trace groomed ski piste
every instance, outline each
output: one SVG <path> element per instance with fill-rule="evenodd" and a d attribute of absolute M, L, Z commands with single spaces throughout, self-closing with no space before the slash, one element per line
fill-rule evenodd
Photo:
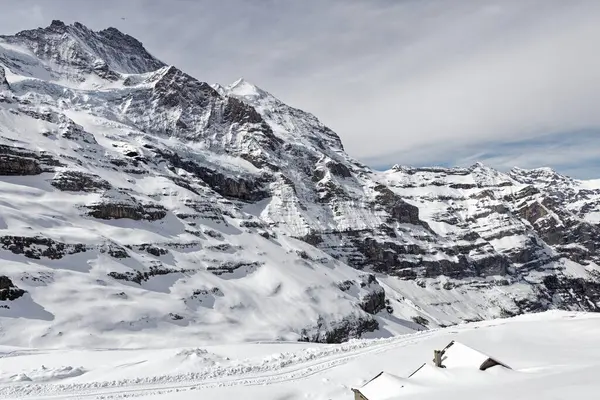
<path fill-rule="evenodd" d="M 307 399 L 354 399 L 351 388 L 358 388 L 382 371 L 404 378 L 425 362 L 430 362 L 435 349 L 442 348 L 453 339 L 506 362 L 513 369 L 468 370 L 444 371 L 433 377 L 412 382 L 407 380 L 406 392 L 380 393 L 381 399 L 401 399 L 406 398 L 435 399 L 442 395 L 448 399 L 544 399 L 597 399 L 600 387 L 597 377 L 600 372 L 600 348 L 597 344 L 600 331 L 600 316 L 595 314 L 554 311 L 505 319 L 472 323 L 381 339 L 367 339 L 332 345 L 296 342 L 267 342 L 214 345 L 198 348 L 144 348 L 118 349 L 72 349 L 64 348 L 44 349 L 0 347 L 0 399 L 121 399 L 125 398 L 212 399 L 271 399 L 284 400 Z"/>

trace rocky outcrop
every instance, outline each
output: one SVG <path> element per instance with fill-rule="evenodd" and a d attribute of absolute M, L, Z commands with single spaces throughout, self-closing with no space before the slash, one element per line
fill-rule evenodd
<path fill-rule="evenodd" d="M 361 280 L 357 281 L 347 280 L 339 283 L 337 287 L 344 292 L 351 294 L 358 293 L 359 305 L 362 310 L 370 314 L 375 314 L 387 307 L 385 291 L 380 285 L 376 278 L 373 274 L 369 274 L 361 276 Z"/>
<path fill-rule="evenodd" d="M 267 176 L 254 177 L 250 176 L 246 177 L 236 176 L 200 165 L 193 161 L 183 159 L 176 153 L 158 151 L 159 155 L 169 161 L 174 168 L 180 168 L 192 174 L 203 181 L 213 190 L 223 196 L 229 198 L 252 202 L 261 200 L 269 196 L 269 193 L 265 187 L 269 180 Z"/>
<path fill-rule="evenodd" d="M 140 285 L 144 282 L 148 281 L 150 278 L 163 275 L 176 274 L 183 274 L 190 271 L 183 269 L 179 269 L 169 268 L 162 266 L 150 266 L 149 270 L 144 271 L 126 272 L 111 272 L 107 274 L 114 279 L 119 280 L 132 282 L 136 283 Z"/>
<path fill-rule="evenodd" d="M 77 171 L 64 171 L 57 174 L 52 181 L 51 185 L 62 191 L 85 192 L 93 192 L 111 189 L 111 185 L 105 180 L 95 175 Z"/>
<path fill-rule="evenodd" d="M 81 253 L 87 251 L 87 246 L 83 244 L 69 244 L 56 241 L 52 239 L 39 236 L 32 237 L 16 236 L 7 235 L 0 237 L 0 245 L 5 249 L 10 251 L 15 254 L 21 254 L 28 258 L 35 259 L 47 258 L 55 260 L 63 258 L 67 255 Z"/>
<path fill-rule="evenodd" d="M 386 301 L 385 290 L 379 284 L 374 275 L 370 274 L 362 277 L 362 280 L 359 286 L 367 292 L 360 298 L 360 306 L 362 310 L 370 314 L 375 314 L 386 308 Z"/>
<path fill-rule="evenodd" d="M 121 219 L 144 220 L 153 221 L 163 219 L 166 215 L 166 211 L 163 206 L 155 205 L 144 206 L 142 205 L 134 205 L 123 203 L 104 203 L 88 206 L 90 216 L 100 219 Z"/>
<path fill-rule="evenodd" d="M 214 101 L 220 97 L 218 93 L 209 85 L 205 82 L 201 82 L 173 66 L 169 66 L 154 86 L 154 96 L 158 101 L 158 105 L 164 107 L 181 107 L 185 108 L 197 106 L 203 108 L 207 107 Z M 191 122 L 181 118 L 177 122 L 177 129 L 185 132 L 194 130 Z"/>
<path fill-rule="evenodd" d="M 143 220 L 154 221 L 162 219 L 167 215 L 166 208 L 159 204 L 144 204 L 125 193 L 118 192 L 116 193 L 106 193 L 102 201 L 87 206 L 89 216 L 100 219 L 122 219 Z"/>
<path fill-rule="evenodd" d="M 353 256 L 347 261 L 352 265 L 362 270 L 365 266 L 372 266 L 375 271 L 392 273 L 394 269 L 403 268 L 402 257 L 410 254 L 415 255 L 420 255 L 425 254 L 424 250 L 418 246 L 407 244 L 399 244 L 390 240 L 377 240 L 365 232 L 357 232 L 349 236 L 352 246 L 362 257 Z"/>
<path fill-rule="evenodd" d="M 542 280 L 548 295 L 548 302 L 545 304 L 553 304 L 565 309 L 573 309 L 586 310 L 596 312 L 600 312 L 600 282 L 585 279 L 578 277 L 572 277 L 561 275 L 549 275 Z"/>
<path fill-rule="evenodd" d="M 100 252 L 102 253 L 106 253 L 112 257 L 118 259 L 125 259 L 130 257 L 126 249 L 125 248 L 120 246 L 113 243 L 109 243 L 109 244 L 100 247 Z"/>
<path fill-rule="evenodd" d="M 4 67 L 0 66 L 0 92 L 3 91 L 9 91 L 10 89 L 10 87 L 8 82 L 6 79 L 6 75 Z"/>
<path fill-rule="evenodd" d="M 48 154 L 35 152 L 15 146 L 0 145 L 0 175 L 11 175 L 15 176 L 30 175 L 37 175 L 43 172 L 49 172 L 53 170 L 53 167 L 63 165 L 52 156 Z"/>
<path fill-rule="evenodd" d="M 405 202 L 403 199 L 388 188 L 382 185 L 378 185 L 373 189 L 378 193 L 375 198 L 376 204 L 377 204 L 385 208 L 390 214 L 390 222 L 394 222 L 414 224 L 424 224 L 419 218 L 419 209 L 416 207 Z"/>
<path fill-rule="evenodd" d="M 144 243 L 144 244 L 132 246 L 127 246 L 130 248 L 134 248 L 139 251 L 143 251 L 156 257 L 159 257 L 165 255 L 169 253 L 168 249 L 163 248 L 155 245 L 154 244 Z"/>
<path fill-rule="evenodd" d="M 232 261 L 228 262 L 224 262 L 217 266 L 210 266 L 206 269 L 215 275 L 219 276 L 225 274 L 231 274 L 235 272 L 240 272 L 244 274 L 247 274 L 252 272 L 259 268 L 262 264 L 260 262 L 238 261 Z"/>
<path fill-rule="evenodd" d="M 10 278 L 6 276 L 0 276 L 0 301 L 12 301 L 17 299 L 21 297 L 25 294 L 25 291 L 15 286 Z"/>
<path fill-rule="evenodd" d="M 341 343 L 356 338 L 360 338 L 364 333 L 376 331 L 379 327 L 378 322 L 370 316 L 366 315 L 364 316 L 350 316 L 338 321 L 327 323 L 323 317 L 319 318 L 315 327 L 310 329 L 304 329 L 301 333 L 300 341 L 306 342 L 327 343 Z"/>
<path fill-rule="evenodd" d="M 263 119 L 257 111 L 253 108 L 241 101 L 232 97 L 228 97 L 226 103 L 223 116 L 226 121 L 242 124 L 247 123 L 253 124 L 257 124 L 264 123 Z M 265 123 L 265 128 L 270 130 L 266 124 Z"/>
<path fill-rule="evenodd" d="M 18 176 L 27 175 L 37 175 L 43 172 L 38 162 L 33 158 L 4 154 L 0 154 L 0 175 L 14 175 Z"/>

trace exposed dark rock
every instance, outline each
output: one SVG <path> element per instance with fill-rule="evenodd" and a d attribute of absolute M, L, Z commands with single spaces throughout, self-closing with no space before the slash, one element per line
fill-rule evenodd
<path fill-rule="evenodd" d="M 180 315 L 175 313 L 169 313 L 169 317 L 170 316 L 172 320 L 181 320 L 185 318 Z"/>
<path fill-rule="evenodd" d="M 327 203 L 331 202 L 335 200 L 343 199 L 347 198 L 347 194 L 343 187 L 338 185 L 332 181 L 327 181 L 324 183 L 320 182 L 317 185 L 317 193 L 319 197 L 318 200 L 322 203 Z"/>
<path fill-rule="evenodd" d="M 183 188 L 188 190 L 193 193 L 200 195 L 199 187 L 198 186 L 195 182 L 191 182 L 188 180 L 179 177 L 169 176 L 168 178 L 172 180 L 175 184 Z"/>
<path fill-rule="evenodd" d="M 329 161 L 326 165 L 333 175 L 339 177 L 344 178 L 348 178 L 352 177 L 352 175 L 348 167 L 341 163 L 333 161 Z"/>
<path fill-rule="evenodd" d="M 224 222 L 223 211 L 213 203 L 207 200 L 205 201 L 194 201 L 189 199 L 185 201 L 185 205 L 191 208 L 198 213 L 198 217 L 204 218 L 221 222 Z"/>
<path fill-rule="evenodd" d="M 443 275 L 450 278 L 459 279 L 472 276 L 475 274 L 469 267 L 469 263 L 464 255 L 459 256 L 457 261 L 444 259 L 433 261 L 428 260 L 420 262 L 420 267 L 424 267 L 424 277 L 432 277 L 434 278 Z"/>
<path fill-rule="evenodd" d="M 210 237 L 221 240 L 225 238 L 223 236 L 220 232 L 213 230 L 208 229 L 204 231 L 205 234 Z"/>
<path fill-rule="evenodd" d="M 225 252 L 233 252 L 240 248 L 235 247 L 228 243 L 222 243 L 220 244 L 207 247 L 209 249 L 214 251 Z"/>
<path fill-rule="evenodd" d="M 375 314 L 377 313 L 386 307 L 385 300 L 385 290 L 377 284 L 378 288 L 371 291 L 361 299 L 360 306 L 364 311 L 370 314 Z"/>
<path fill-rule="evenodd" d="M 64 171 L 55 176 L 51 183 L 53 186 L 63 191 L 86 192 L 93 192 L 103 190 L 107 190 L 111 188 L 110 184 L 106 181 L 95 175 L 77 171 Z"/>
<path fill-rule="evenodd" d="M 543 278 L 543 283 L 547 290 L 549 298 L 553 299 L 562 308 L 586 311 L 600 312 L 600 282 L 565 276 L 550 275 Z"/>
<path fill-rule="evenodd" d="M 224 110 L 224 118 L 226 121 L 240 123 L 240 124 L 247 123 L 257 124 L 263 122 L 263 120 L 259 113 L 251 106 L 233 97 L 228 97 Z"/>
<path fill-rule="evenodd" d="M 259 262 L 229 261 L 220 264 L 219 266 L 210 266 L 206 269 L 217 276 L 229 273 L 235 272 L 236 270 L 243 269 L 247 272 L 251 272 L 263 265 Z"/>
<path fill-rule="evenodd" d="M 121 202 L 116 200 L 107 199 L 100 203 L 91 205 L 86 207 L 90 210 L 88 214 L 94 218 L 103 219 L 122 219 L 143 220 L 154 221 L 159 220 L 165 217 L 167 213 L 166 209 L 162 206 L 157 204 L 148 204 L 144 205 L 136 202 Z"/>
<path fill-rule="evenodd" d="M 316 167 L 312 173 L 312 178 L 313 182 L 317 182 L 323 179 L 326 175 L 326 169 L 333 175 L 339 177 L 344 178 L 348 178 L 352 177 L 352 174 L 348 167 L 341 163 L 331 160 L 325 164 L 325 168 L 321 167 Z"/>
<path fill-rule="evenodd" d="M 400 223 L 407 223 L 417 225 L 417 224 L 424 225 L 424 222 L 419 219 L 419 212 L 418 208 L 407 203 L 387 187 L 382 185 L 378 185 L 373 189 L 379 193 L 376 198 L 376 201 L 390 213 L 391 220 Z"/>
<path fill-rule="evenodd" d="M 312 180 L 313 182 L 317 182 L 322 180 L 326 175 L 326 170 L 323 168 L 318 168 L 313 171 Z"/>
<path fill-rule="evenodd" d="M 6 75 L 4 67 L 0 66 L 0 91 L 6 90 L 10 90 L 10 88 L 9 84 L 6 79 Z"/>
<path fill-rule="evenodd" d="M 547 245 L 554 246 L 560 254 L 576 262 L 583 263 L 600 261 L 600 257 L 597 253 L 600 248 L 600 226 L 592 224 L 570 213 L 562 204 L 576 200 L 568 200 L 566 193 L 550 191 L 548 195 L 541 196 L 538 191 L 528 196 L 521 196 L 517 207 L 519 215 L 530 223 L 536 232 Z"/>
<path fill-rule="evenodd" d="M 400 257 L 404 255 L 421 255 L 425 253 L 419 246 L 412 244 L 404 244 L 404 245 L 389 241 L 378 241 L 369 236 L 364 237 L 361 233 L 349 239 L 353 247 L 362 257 L 359 258 L 355 257 L 347 261 L 356 268 L 361 269 L 370 264 L 376 272 L 388 272 L 400 266 Z M 351 232 L 345 232 L 346 236 Z"/>
<path fill-rule="evenodd" d="M 107 80 L 111 81 L 115 81 L 119 79 L 120 75 L 116 73 L 109 68 L 108 64 L 102 60 L 99 60 L 94 63 L 92 68 L 94 73 L 100 77 Z"/>
<path fill-rule="evenodd" d="M 296 250 L 296 254 L 302 259 L 306 260 L 310 260 L 311 259 L 307 252 L 303 250 Z"/>
<path fill-rule="evenodd" d="M 447 185 L 451 188 L 454 189 L 470 189 L 477 188 L 477 185 L 473 184 L 459 183 L 456 183 L 454 184 Z"/>
<path fill-rule="evenodd" d="M 519 209 L 519 213 L 521 216 L 532 224 L 536 223 L 538 219 L 545 217 L 549 213 L 547 209 L 543 205 L 536 201 L 529 204 L 525 204 Z"/>
<path fill-rule="evenodd" d="M 144 271 L 126 272 L 123 273 L 119 272 L 111 272 L 107 274 L 114 279 L 128 281 L 136 283 L 140 285 L 144 282 L 148 280 L 152 277 L 157 276 L 173 274 L 183 274 L 189 272 L 189 270 L 183 269 L 176 269 L 163 267 L 151 266 L 148 271 Z"/>
<path fill-rule="evenodd" d="M 240 222 L 240 227 L 249 228 L 262 229 L 266 228 L 266 224 L 260 220 L 256 219 L 257 220 L 244 220 Z"/>
<path fill-rule="evenodd" d="M 205 296 L 212 295 L 220 297 L 224 296 L 222 290 L 216 287 L 212 287 L 214 288 L 208 290 L 204 289 L 194 290 L 192 294 L 191 298 L 196 298 L 201 296 Z"/>
<path fill-rule="evenodd" d="M 425 318 L 421 316 L 416 316 L 412 317 L 413 322 L 414 322 L 422 326 L 426 327 L 429 325 L 430 321 Z"/>
<path fill-rule="evenodd" d="M 255 179 L 249 179 L 245 177 L 234 177 L 221 172 L 198 164 L 190 160 L 183 160 L 177 153 L 158 152 L 158 154 L 168 160 L 174 168 L 181 168 L 199 178 L 215 191 L 225 197 L 254 202 L 270 196 L 268 192 L 264 187 L 268 180 L 263 177 L 258 177 Z"/>
<path fill-rule="evenodd" d="M 364 333 L 374 331 L 379 328 L 378 322 L 370 316 L 347 317 L 339 321 L 335 321 L 327 326 L 322 318 L 318 319 L 316 327 L 309 330 L 303 328 L 299 341 L 307 342 L 328 343 L 341 343 L 356 338 L 360 338 Z"/>
<path fill-rule="evenodd" d="M 483 277 L 492 276 L 501 276 L 506 275 L 509 268 L 510 264 L 509 260 L 505 257 L 501 255 L 491 255 L 488 257 L 480 258 L 472 262 L 476 274 Z"/>
<path fill-rule="evenodd" d="M 93 134 L 85 131 L 82 126 L 78 125 L 73 121 L 61 115 L 58 117 L 61 124 L 61 137 L 76 141 L 80 141 L 85 144 L 92 145 L 96 145 L 98 144 Z M 85 150 L 90 151 L 94 151 L 89 147 Z"/>
<path fill-rule="evenodd" d="M 43 152 L 39 153 L 13 146 L 0 145 L 0 175 L 37 175 L 43 172 L 51 172 L 54 166 L 61 166 L 62 164 L 52 156 Z"/>
<path fill-rule="evenodd" d="M 387 303 L 386 301 L 385 290 L 378 283 L 374 275 L 370 274 L 361 276 L 362 280 L 358 282 L 348 280 L 338 283 L 337 287 L 344 292 L 348 292 L 354 287 L 359 287 L 367 290 L 367 293 L 362 295 L 359 300 L 359 305 L 362 310 L 370 314 L 375 314 L 385 308 Z"/>
<path fill-rule="evenodd" d="M 107 252 L 111 257 L 119 259 L 125 259 L 130 257 L 126 249 L 120 246 L 111 243 L 105 248 L 101 248 L 101 252 Z"/>
<path fill-rule="evenodd" d="M 165 255 L 169 253 L 167 249 L 159 247 L 155 245 L 151 244 L 142 244 L 140 245 L 130 246 L 135 248 L 138 250 L 144 251 L 148 253 L 157 257 Z"/>
<path fill-rule="evenodd" d="M 34 109 L 24 108 L 26 107 L 19 109 L 19 112 L 30 117 L 41 121 L 50 122 L 60 122 L 57 119 L 56 114 L 55 114 L 51 112 L 42 112 Z"/>
<path fill-rule="evenodd" d="M 337 286 L 340 290 L 345 292 L 346 291 L 350 290 L 355 284 L 355 282 L 351 280 L 347 280 L 337 284 Z"/>
<path fill-rule="evenodd" d="M 15 300 L 25 294 L 25 291 L 15 286 L 9 277 L 5 276 L 0 276 L 0 301 L 10 301 Z"/>
<path fill-rule="evenodd" d="M 216 99 L 220 98 L 219 94 L 209 85 L 205 82 L 201 82 L 171 65 L 154 86 L 154 92 L 160 106 L 165 107 L 181 107 L 186 108 L 194 106 L 207 107 Z M 194 125 L 184 120 L 180 120 L 180 128 Z"/>
<path fill-rule="evenodd" d="M 87 251 L 87 247 L 83 244 L 66 244 L 45 237 L 1 236 L 0 243 L 4 249 L 8 250 L 15 254 L 21 254 L 28 258 L 39 259 L 43 257 L 56 260 L 60 259 L 67 255 L 79 253 Z"/>
<path fill-rule="evenodd" d="M 298 237 L 298 239 L 303 241 L 314 246 L 316 246 L 321 243 L 323 242 L 323 238 L 317 233 L 312 232 L 308 234 L 301 237 Z"/>
<path fill-rule="evenodd" d="M 16 156 L 12 155 L 0 154 L 0 175 L 36 175 L 41 174 L 42 170 L 39 164 L 35 159 L 31 158 Z"/>
<path fill-rule="evenodd" d="M 249 128 L 255 136 L 251 139 L 257 141 L 266 149 L 275 152 L 283 145 L 283 141 L 273 134 L 271 127 L 265 122 L 260 114 L 250 105 L 234 97 L 227 97 L 223 112 L 223 118 L 224 122 L 237 124 L 241 125 L 246 124 L 251 124 Z M 255 159 L 247 153 L 246 157 L 250 156 L 248 160 L 256 166 L 262 166 L 264 161 Z"/>

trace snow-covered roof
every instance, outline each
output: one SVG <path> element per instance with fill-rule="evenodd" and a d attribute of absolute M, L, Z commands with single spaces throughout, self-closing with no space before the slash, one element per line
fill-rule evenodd
<path fill-rule="evenodd" d="M 385 400 L 397 397 L 398 393 L 405 385 L 406 380 L 395 375 L 384 372 L 382 372 L 359 389 L 360 393 L 369 400 Z"/>
<path fill-rule="evenodd" d="M 447 368 L 471 367 L 483 370 L 496 365 L 500 365 L 509 368 L 507 365 L 485 354 L 463 344 L 452 341 L 447 347 L 442 358 L 442 365 Z"/>
<path fill-rule="evenodd" d="M 422 365 L 407 378 L 402 378 L 395 375 L 383 372 L 373 378 L 357 391 L 368 400 L 382 400 L 395 399 L 402 393 L 402 389 L 410 385 L 413 380 L 420 381 L 420 380 L 433 381 L 446 380 L 454 375 L 448 375 L 454 369 L 484 370 L 497 365 L 511 369 L 507 365 L 477 350 L 458 342 L 452 341 L 444 348 L 443 352 L 442 362 L 443 368 L 436 367 L 431 363 L 426 363 Z"/>

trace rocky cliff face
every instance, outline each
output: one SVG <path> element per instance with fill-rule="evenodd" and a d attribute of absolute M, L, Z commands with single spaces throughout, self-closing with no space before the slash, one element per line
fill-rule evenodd
<path fill-rule="evenodd" d="M 10 87 L 6 79 L 6 73 L 4 68 L 2 67 L 0 67 L 0 91 L 5 91 L 10 90 Z"/>
<path fill-rule="evenodd" d="M 312 115 L 286 105 L 267 92 L 241 80 L 227 87 L 206 84 L 150 56 L 139 41 L 112 28 L 96 33 L 79 24 L 69 25 L 56 21 L 48 27 L 0 37 L 0 72 L 5 69 L 10 96 L 0 103 L 0 222 L 3 274 L 26 295 L 0 301 L 1 342 L 20 343 L 19 330 L 26 323 L 34 343 L 47 346 L 62 342 L 101 345 L 122 344 L 133 331 L 147 336 L 149 343 L 159 343 L 166 331 L 184 341 L 284 339 L 332 342 L 362 336 L 387 334 L 555 308 L 597 310 L 600 299 L 598 285 L 600 183 L 577 181 L 545 169 L 529 171 L 516 169 L 507 174 L 479 165 L 454 169 L 397 167 L 378 173 L 345 154 L 340 138 Z M 70 309 L 60 306 L 66 300 L 81 307 Z M 17 315 L 25 318 L 17 321 L 2 319 Z"/>

